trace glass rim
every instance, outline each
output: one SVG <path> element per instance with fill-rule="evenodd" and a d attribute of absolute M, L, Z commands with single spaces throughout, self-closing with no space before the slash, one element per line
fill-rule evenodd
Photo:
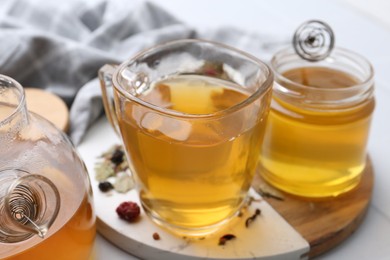
<path fill-rule="evenodd" d="M 250 54 L 225 44 L 213 41 L 201 39 L 180 39 L 159 44 L 145 49 L 139 52 L 129 59 L 119 65 L 115 70 L 112 77 L 113 87 L 124 97 L 146 108 L 168 116 L 192 119 L 200 119 L 220 117 L 233 113 L 249 105 L 272 88 L 274 78 L 272 69 L 264 62 Z M 145 55 L 157 52 L 170 46 L 178 45 L 183 45 L 186 44 L 206 44 L 238 53 L 242 56 L 255 63 L 260 68 L 265 69 L 266 78 L 257 89 L 244 100 L 228 108 L 211 113 L 205 114 L 195 114 L 182 112 L 171 109 L 160 107 L 145 101 L 133 95 L 124 89 L 119 83 L 120 72 L 124 70 L 128 65 Z"/>
<path fill-rule="evenodd" d="M 278 58 L 284 58 L 277 56 L 284 55 L 294 55 L 301 60 L 305 61 L 299 55 L 295 53 L 293 47 L 288 47 L 281 50 L 274 54 L 270 62 L 270 66 L 274 73 L 275 79 L 280 79 L 285 82 L 301 89 L 314 91 L 333 92 L 341 92 L 354 91 L 362 88 L 374 80 L 374 69 L 372 65 L 368 59 L 358 53 L 345 48 L 339 47 L 335 47 L 329 56 L 323 60 L 319 61 L 320 62 L 325 61 L 330 58 L 333 58 L 336 53 L 344 55 L 351 55 L 355 58 L 360 59 L 364 62 L 364 65 L 368 67 L 368 72 L 369 74 L 363 81 L 346 88 L 340 88 L 322 87 L 320 88 L 295 82 L 284 76 L 277 68 L 276 64 Z M 356 65 L 356 63 L 353 58 L 347 57 L 349 61 L 353 61 Z M 314 62 L 306 61 L 308 65 L 316 63 Z M 303 66 L 298 66 L 295 68 L 302 68 L 307 66 L 301 65 Z M 321 65 L 317 66 L 321 68 Z M 333 64 L 329 62 L 328 64 Z"/>
<path fill-rule="evenodd" d="M 19 91 L 20 96 L 18 102 L 18 104 L 13 111 L 4 117 L 4 119 L 0 120 L 0 127 L 8 123 L 13 120 L 14 116 L 15 118 L 19 112 L 24 108 L 25 104 L 25 93 L 24 89 L 20 83 L 14 79 L 8 76 L 1 74 L 0 75 L 0 81 L 4 82 L 8 82 L 7 81 L 17 88 L 16 89 Z"/>

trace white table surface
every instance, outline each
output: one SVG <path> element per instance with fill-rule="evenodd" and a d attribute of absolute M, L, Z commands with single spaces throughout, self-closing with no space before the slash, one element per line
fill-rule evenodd
<path fill-rule="evenodd" d="M 215 28 L 221 26 L 233 26 L 240 29 L 252 32 L 267 33 L 288 38 L 296 28 L 304 21 L 315 18 L 327 21 L 332 27 L 336 35 L 336 45 L 350 49 L 361 54 L 371 61 L 376 71 L 376 94 L 377 104 L 369 144 L 369 152 L 372 158 L 375 173 L 374 192 L 372 202 L 365 220 L 358 230 L 349 238 L 339 246 L 319 257 L 319 259 L 390 259 L 390 148 L 390 73 L 390 1 L 382 0 L 323 0 L 319 1 L 301 0 L 276 0 L 270 1 L 258 0 L 151 0 L 162 7 L 185 23 L 196 28 Z M 96 239 L 94 256 L 94 260 L 120 260 L 137 259 L 113 245 L 98 234 Z"/>

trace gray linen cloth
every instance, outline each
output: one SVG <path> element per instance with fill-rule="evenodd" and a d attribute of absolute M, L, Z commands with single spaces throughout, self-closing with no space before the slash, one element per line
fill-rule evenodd
<path fill-rule="evenodd" d="M 0 0 L 0 74 L 5 74 L 17 80 L 24 86 L 43 88 L 60 96 L 70 108 L 70 135 L 73 142 L 78 145 L 88 128 L 103 112 L 99 82 L 96 77 L 98 69 L 106 63 L 121 63 L 142 49 L 167 41 L 185 38 L 202 38 L 222 42 L 248 52 L 264 60 L 268 60 L 274 51 L 269 43 L 280 41 L 274 36 L 245 32 L 232 28 L 225 28 L 197 30 L 181 22 L 161 8 L 152 3 L 144 1 L 116 0 L 87 1 L 77 0 L 56 1 L 38 0 Z"/>

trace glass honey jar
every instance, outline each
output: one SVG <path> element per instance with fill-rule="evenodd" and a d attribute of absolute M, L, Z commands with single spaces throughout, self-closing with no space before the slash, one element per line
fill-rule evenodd
<path fill-rule="evenodd" d="M 372 116 L 375 107 L 374 92 L 374 71 L 370 63 L 360 55 L 346 49 L 336 48 L 327 51 L 324 58 L 317 59 L 307 52 L 312 59 L 305 58 L 304 54 L 299 53 L 299 46 L 294 46 L 283 50 L 275 54 L 271 61 L 271 67 L 274 72 L 275 80 L 270 114 L 268 118 L 264 141 L 262 147 L 260 161 L 262 177 L 272 185 L 284 191 L 298 196 L 314 198 L 334 197 L 346 192 L 357 186 L 365 169 L 367 157 L 367 144 Z M 319 31 L 313 32 L 311 27 L 312 32 L 306 34 L 303 44 L 326 41 L 323 39 L 308 39 L 307 37 L 318 37 Z"/>

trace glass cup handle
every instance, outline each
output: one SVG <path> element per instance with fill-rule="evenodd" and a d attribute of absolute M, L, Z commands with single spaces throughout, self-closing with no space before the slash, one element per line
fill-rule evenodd
<path fill-rule="evenodd" d="M 114 72 L 118 65 L 107 64 L 99 69 L 98 75 L 100 83 L 102 93 L 102 97 L 105 111 L 107 117 L 110 123 L 118 136 L 121 137 L 117 118 L 116 113 L 114 101 L 114 89 L 112 79 Z M 135 183 L 133 175 L 131 171 L 126 171 L 131 179 L 133 184 Z"/>
<path fill-rule="evenodd" d="M 99 69 L 98 75 L 100 83 L 102 94 L 103 103 L 105 111 L 105 113 L 110 123 L 118 136 L 120 136 L 120 133 L 117 119 L 116 114 L 113 95 L 114 93 L 114 88 L 112 82 L 112 77 L 117 65 L 109 64 L 105 65 Z"/>

